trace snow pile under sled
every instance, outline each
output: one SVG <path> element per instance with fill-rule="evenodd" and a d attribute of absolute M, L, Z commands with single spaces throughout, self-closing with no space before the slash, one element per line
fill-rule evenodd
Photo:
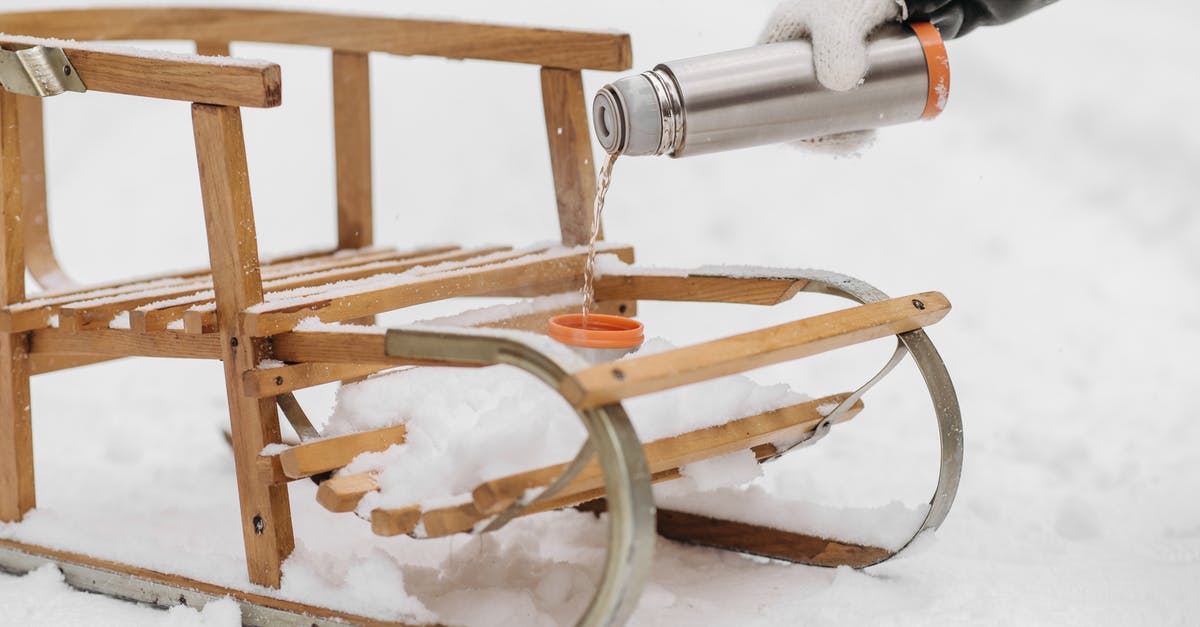
<path fill-rule="evenodd" d="M 427 509 L 468 502 L 471 490 L 481 482 L 570 460 L 583 442 L 586 430 L 564 400 L 542 382 L 511 366 L 480 368 L 420 368 L 395 371 L 340 388 L 326 434 L 334 435 L 406 424 L 406 442 L 382 452 L 359 455 L 343 473 L 376 472 L 380 490 L 363 498 L 357 510 L 363 515 L 376 508 L 395 508 L 417 504 Z M 919 523 L 925 507 L 910 509 L 896 503 L 865 516 L 871 524 L 862 524 L 864 510 L 826 508 L 799 502 L 782 502 L 754 482 L 762 473 L 751 452 L 746 450 L 684 467 L 685 478 L 657 490 L 660 499 L 669 499 L 671 507 L 701 514 L 706 513 L 793 531 L 829 535 L 895 549 Z M 743 375 L 733 375 L 627 400 L 625 406 L 643 443 L 812 400 L 782 384 L 762 385 Z M 673 347 L 668 341 L 653 338 L 635 354 L 659 352 Z M 889 524 L 879 524 L 881 514 Z"/>

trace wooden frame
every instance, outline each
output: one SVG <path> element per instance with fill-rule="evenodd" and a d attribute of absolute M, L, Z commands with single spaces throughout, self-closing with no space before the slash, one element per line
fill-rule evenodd
<path fill-rule="evenodd" d="M 42 107 L 37 99 L 0 92 L 0 181 L 3 185 L 1 253 L 5 264 L 0 301 L 0 520 L 19 520 L 35 503 L 28 383 L 33 374 L 131 356 L 214 358 L 224 361 L 250 581 L 277 587 L 281 562 L 294 546 L 285 483 L 263 470 L 258 451 L 281 438 L 273 394 L 342 377 L 363 376 L 383 366 L 300 363 L 277 375 L 258 376 L 258 362 L 273 355 L 266 337 L 290 329 L 298 319 L 247 312 L 264 301 L 264 289 L 295 289 L 412 270 L 418 263 L 458 263 L 459 275 L 448 274 L 432 289 L 500 293 L 545 293 L 574 286 L 582 258 L 574 253 L 569 263 L 517 262 L 515 269 L 468 271 L 473 256 L 495 263 L 496 249 L 475 252 L 447 249 L 415 255 L 373 251 L 369 53 L 419 54 L 543 65 L 543 99 L 564 243 L 581 244 L 590 228 L 591 188 L 594 184 L 580 69 L 628 69 L 631 55 L 628 36 L 507 26 L 265 10 L 148 8 L 46 11 L 0 14 L 0 32 L 74 40 L 190 39 L 201 56 L 159 55 L 97 45 L 0 34 L 0 47 L 17 48 L 44 45 L 61 48 L 88 90 L 193 103 L 193 122 L 210 253 L 211 275 L 196 273 L 80 289 L 64 274 L 51 245 L 46 203 Z M 332 50 L 338 247 L 342 252 L 309 263 L 259 263 L 239 107 L 278 107 L 283 92 L 277 64 L 226 59 L 233 40 L 321 46 Z M 336 320 L 370 322 L 370 315 L 431 297 L 404 297 L 394 289 L 383 294 L 362 293 L 338 300 Z M 27 300 L 24 290 L 25 271 L 57 294 Z M 131 329 L 108 328 L 117 314 L 129 310 Z M 517 275 L 530 270 L 545 280 L 531 287 Z M 190 334 L 169 327 L 182 320 Z"/>

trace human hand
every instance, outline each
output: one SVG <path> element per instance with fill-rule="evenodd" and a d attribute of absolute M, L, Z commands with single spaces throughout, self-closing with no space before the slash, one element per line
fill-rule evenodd
<path fill-rule="evenodd" d="M 761 44 L 805 38 L 812 42 L 814 67 L 818 81 L 829 90 L 847 91 L 861 83 L 867 70 L 866 40 L 871 31 L 883 23 L 907 18 L 907 9 L 903 0 L 783 0 L 773 12 L 759 40 Z"/>

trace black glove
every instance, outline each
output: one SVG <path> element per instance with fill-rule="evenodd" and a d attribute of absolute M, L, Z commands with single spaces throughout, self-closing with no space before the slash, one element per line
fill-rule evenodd
<path fill-rule="evenodd" d="M 944 39 L 951 39 L 964 35 L 979 26 L 1001 24 L 1015 19 L 1052 3 L 1057 0 L 907 0 L 909 21 L 920 22 L 925 21 L 932 22 L 939 30 Z"/>

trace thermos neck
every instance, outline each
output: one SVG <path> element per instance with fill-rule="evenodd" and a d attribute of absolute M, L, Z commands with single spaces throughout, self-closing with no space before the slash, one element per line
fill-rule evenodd
<path fill-rule="evenodd" d="M 638 75 L 624 78 L 602 88 L 595 97 L 593 103 L 593 125 L 600 144 L 610 154 L 617 153 L 627 155 L 655 155 L 672 154 L 682 146 L 685 135 L 685 120 L 679 88 L 667 67 L 661 66 Z"/>

